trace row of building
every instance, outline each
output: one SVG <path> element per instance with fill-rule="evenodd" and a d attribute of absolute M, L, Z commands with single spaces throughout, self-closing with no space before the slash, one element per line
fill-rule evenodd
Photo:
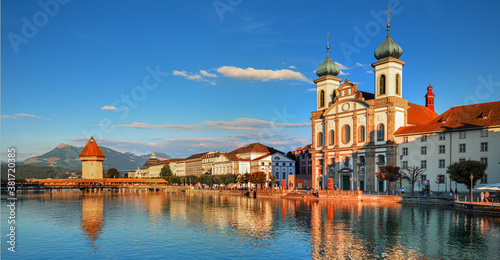
<path fill-rule="evenodd" d="M 233 151 L 224 153 L 217 151 L 206 152 L 192 155 L 184 159 L 175 159 L 161 160 L 157 159 L 153 153 L 152 158 L 148 159 L 144 165 L 139 169 L 129 172 L 128 177 L 133 178 L 159 178 L 163 167 L 168 164 L 173 174 L 177 176 L 187 176 L 192 175 L 199 176 L 203 174 L 221 175 L 230 174 L 237 174 L 242 175 L 246 173 L 261 172 L 266 173 L 268 181 L 273 174 L 282 185 L 288 185 L 296 179 L 293 177 L 296 173 L 296 161 L 286 156 L 285 153 L 259 143 L 252 143 L 239 148 Z M 311 167 L 311 159 L 309 155 L 309 164 Z M 309 173 L 309 179 L 311 178 Z"/>

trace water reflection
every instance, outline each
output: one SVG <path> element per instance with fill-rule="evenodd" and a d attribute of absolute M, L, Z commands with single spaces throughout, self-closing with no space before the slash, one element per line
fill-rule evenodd
<path fill-rule="evenodd" d="M 99 239 L 104 227 L 104 209 L 103 204 L 104 202 L 102 194 L 95 194 L 89 193 L 82 196 L 82 208 L 81 227 L 85 236 L 87 237 L 88 241 L 88 246 L 92 247 L 97 249 L 95 245 L 95 241 Z"/>
<path fill-rule="evenodd" d="M 22 211 L 30 207 L 35 214 L 32 219 L 43 219 L 48 227 L 56 227 L 67 232 L 68 236 L 64 238 L 74 248 L 87 248 L 83 255 L 96 255 L 113 252 L 114 256 L 137 257 L 143 254 L 161 256 L 168 252 L 170 258 L 196 258 L 200 255 L 225 258 L 229 255 L 233 257 L 281 259 L 285 258 L 340 259 L 413 259 L 417 258 L 460 259 L 473 258 L 500 259 L 500 218 L 469 214 L 440 207 L 409 205 L 394 203 L 338 202 L 271 199 L 254 199 L 245 197 L 202 193 L 117 193 L 101 192 L 95 193 L 62 192 L 50 194 L 39 194 L 25 197 L 19 213 L 24 216 Z M 85 239 L 74 239 L 74 234 Z M 198 252 L 194 256 L 188 252 Z M 30 221 L 27 217 L 25 223 Z"/>

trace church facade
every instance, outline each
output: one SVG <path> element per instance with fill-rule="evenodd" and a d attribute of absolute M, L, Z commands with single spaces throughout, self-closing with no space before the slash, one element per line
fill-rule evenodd
<path fill-rule="evenodd" d="M 338 66 L 330 59 L 327 45 L 327 57 L 318 67 L 316 80 L 317 108 L 312 113 L 312 182 L 315 189 L 330 189 L 337 187 L 342 190 L 362 190 L 379 191 L 394 190 L 400 187 L 409 191 L 410 185 L 408 179 L 403 178 L 391 187 L 387 187 L 387 182 L 380 180 L 375 176 L 380 167 L 390 165 L 400 167 L 403 171 L 412 166 L 419 167 L 424 171 L 415 185 L 415 190 L 419 191 L 425 185 L 433 191 L 467 191 L 466 185 L 452 182 L 446 172 L 447 167 L 452 163 L 467 160 L 477 160 L 487 165 L 486 174 L 475 184 L 481 186 L 500 182 L 500 101 L 452 107 L 439 116 L 434 110 L 434 98 L 433 87 L 429 85 L 427 89 L 425 106 L 414 104 L 403 98 L 403 68 L 406 62 L 401 60 L 402 48 L 392 40 L 389 34 L 390 23 L 387 27 L 387 37 L 375 51 L 376 62 L 370 64 L 374 69 L 374 94 L 357 90 L 357 85 L 337 77 L 340 71 Z"/>
<path fill-rule="evenodd" d="M 374 94 L 357 90 L 357 85 L 350 82 L 347 78 L 343 80 L 337 77 L 340 71 L 338 66 L 330 59 L 327 45 L 327 57 L 318 67 L 316 71 L 319 78 L 315 80 L 317 92 L 317 108 L 312 113 L 312 175 L 313 188 L 324 189 L 335 187 L 345 190 L 358 190 L 384 191 L 388 188 L 386 183 L 377 179 L 375 173 L 379 167 L 386 165 L 398 165 L 397 144 L 395 134 L 396 130 L 404 126 L 415 124 L 417 120 L 428 121 L 438 115 L 431 108 L 409 103 L 407 99 L 403 99 L 403 68 L 405 61 L 399 59 L 402 54 L 402 48 L 392 40 L 389 34 L 389 24 L 386 38 L 376 50 L 375 55 L 378 61 L 371 64 L 374 69 Z"/>

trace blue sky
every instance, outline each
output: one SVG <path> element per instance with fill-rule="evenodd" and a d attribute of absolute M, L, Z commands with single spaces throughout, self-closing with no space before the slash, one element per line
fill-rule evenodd
<path fill-rule="evenodd" d="M 315 69 L 325 58 L 326 33 L 330 33 L 330 56 L 362 91 L 373 92 L 373 74 L 370 64 L 376 61 L 372 54 L 385 37 L 386 9 L 391 8 L 391 36 L 403 49 L 402 60 L 406 61 L 403 74 L 403 97 L 422 106 L 429 81 L 434 86 L 436 110 L 440 114 L 452 106 L 500 100 L 500 34 L 498 30 L 500 5 L 499 1 L 482 1 L 478 4 L 471 1 L 262 1 L 236 0 L 194 1 L 96 1 L 58 0 L 25 1 L 3 0 L 1 4 L 1 148 L 3 161 L 8 147 L 17 147 L 19 160 L 39 155 L 62 143 L 83 147 L 91 134 L 100 144 L 123 152 L 144 154 L 155 151 L 182 158 L 195 153 L 213 150 L 227 151 L 252 142 L 261 142 L 286 152 L 311 142 L 310 116 L 315 107 Z"/>

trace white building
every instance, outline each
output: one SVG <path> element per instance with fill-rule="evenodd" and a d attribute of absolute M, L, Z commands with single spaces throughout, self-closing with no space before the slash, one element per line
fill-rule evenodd
<path fill-rule="evenodd" d="M 254 164 L 258 169 L 258 171 L 265 172 L 267 175 L 267 179 L 270 179 L 271 175 L 277 176 L 276 180 L 282 185 L 289 186 L 289 175 L 295 175 L 295 161 L 287 157 L 281 152 L 275 152 L 275 153 L 262 156 L 251 161 L 253 166 Z"/>
<path fill-rule="evenodd" d="M 432 191 L 448 191 L 458 189 L 458 191 L 467 191 L 466 185 L 451 182 L 446 172 L 448 165 L 455 162 L 467 160 L 473 160 L 480 161 L 488 165 L 485 176 L 476 185 L 500 182 L 500 101 L 453 107 L 426 124 L 402 127 L 395 132 L 396 140 L 399 144 L 398 149 L 398 166 L 404 169 L 410 166 L 419 166 L 426 170 L 420 181 L 420 188 L 426 179 Z"/>
<path fill-rule="evenodd" d="M 240 158 L 234 154 L 228 153 L 222 153 L 213 164 L 212 169 L 212 174 L 216 175 L 235 174 L 241 174 L 250 173 L 250 159 L 244 159 Z"/>

